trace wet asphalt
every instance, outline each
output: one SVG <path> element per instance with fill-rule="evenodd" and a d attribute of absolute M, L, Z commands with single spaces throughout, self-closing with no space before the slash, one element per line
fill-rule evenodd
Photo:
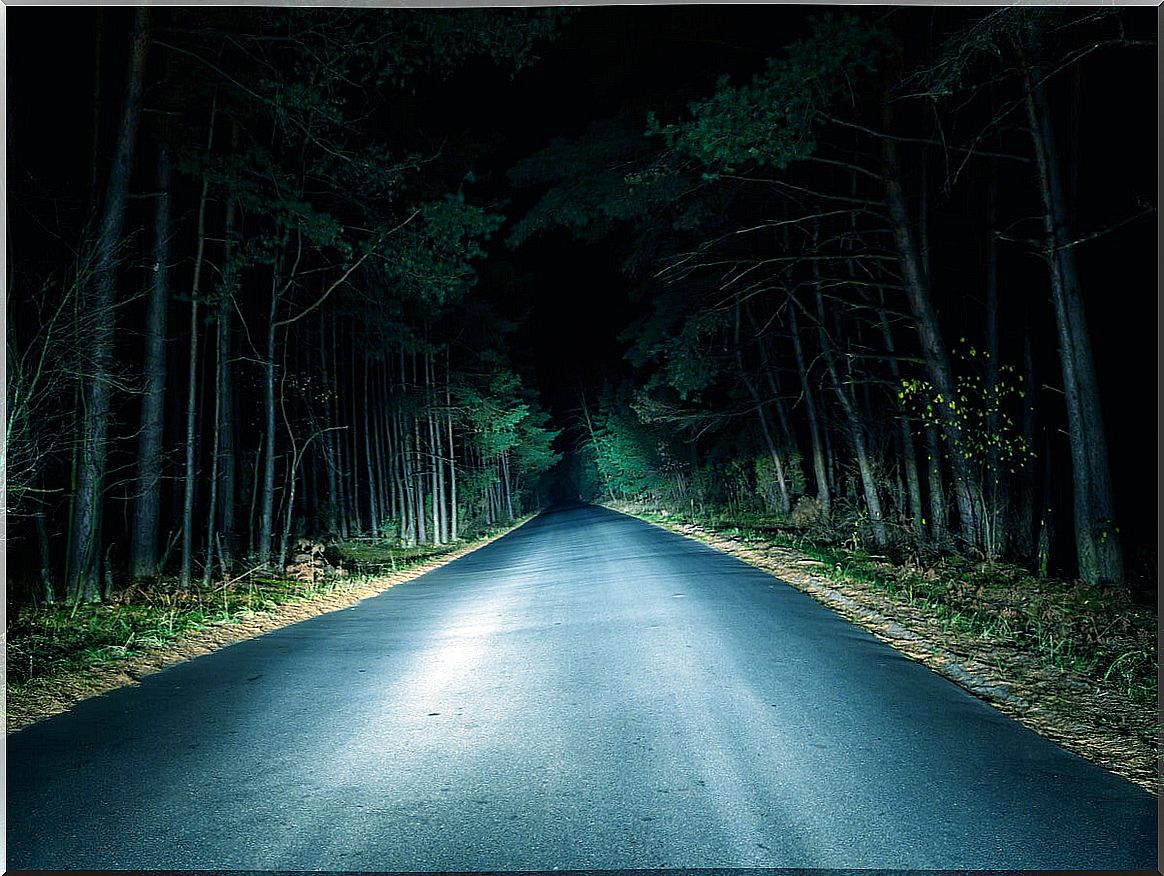
<path fill-rule="evenodd" d="M 7 736 L 7 864 L 10 869 L 135 869 L 409 871 L 761 867 L 923 869 L 1157 869 L 1157 800 L 1132 784 L 1054 745 L 785 584 L 708 547 L 600 507 L 580 506 L 545 513 L 483 549 L 347 609 L 314 618 L 168 669 Z"/>

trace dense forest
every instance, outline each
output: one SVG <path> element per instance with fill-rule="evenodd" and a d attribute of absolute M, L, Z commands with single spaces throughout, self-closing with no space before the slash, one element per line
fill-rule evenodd
<path fill-rule="evenodd" d="M 153 11 L 104 15 L 93 78 L 92 162 L 85 203 L 56 204 L 57 214 L 44 217 L 30 178 L 14 184 L 8 296 L 7 495 L 11 529 L 10 594 L 21 581 L 27 596 L 46 601 L 98 601 L 129 581 L 176 574 L 180 583 L 236 575 L 239 565 L 281 568 L 295 536 L 393 536 L 405 544 L 448 542 L 480 524 L 513 519 L 533 506 L 537 477 L 555 461 L 546 415 L 507 362 L 507 324 L 484 302 L 471 299 L 475 264 L 502 217 L 462 195 L 462 155 L 444 156 L 423 132 L 394 122 L 419 80 L 441 77 L 469 58 L 484 56 L 515 71 L 528 62 L 534 44 L 555 27 L 552 15 L 369 16 L 275 9 Z M 35 219 L 70 229 L 44 236 L 20 228 Z"/>
<path fill-rule="evenodd" d="M 1155 590 L 1154 274 L 1156 263 L 1155 17 L 1148 9 L 767 9 L 781 27 L 759 30 L 742 13 L 725 42 L 681 70 L 643 34 L 713 31 L 730 10 L 398 10 L 139 8 L 93 13 L 70 62 L 87 92 L 49 135 L 33 131 L 33 84 L 10 77 L 9 183 L 5 453 L 9 600 L 97 602 L 136 580 L 222 581 L 247 569 L 284 566 L 299 536 L 441 544 L 560 499 L 648 499 L 669 507 L 751 509 L 875 550 L 1007 559 L 1095 584 Z M 617 79 L 589 104 L 551 93 L 579 57 L 609 58 L 633 46 L 652 69 L 636 92 Z M 554 335 L 530 315 L 558 305 L 590 311 Z M 580 289 L 589 258 L 618 264 L 604 289 Z M 574 370 L 538 353 L 557 346 L 580 360 Z M 546 103 L 496 108 L 544 89 Z M 572 123 L 531 134 L 544 116 Z"/>
<path fill-rule="evenodd" d="M 1008 9 L 943 14 L 888 12 L 817 15 L 757 73 L 721 77 L 713 90 L 676 111 L 614 117 L 521 161 L 510 174 L 516 185 L 541 186 L 545 196 L 509 233 L 518 242 L 556 226 L 585 237 L 626 232 L 625 266 L 642 306 L 622 336 L 633 372 L 581 401 L 575 424 L 583 451 L 571 459 L 581 494 L 611 500 L 648 498 L 667 507 L 758 509 L 856 546 L 921 555 L 953 551 L 983 560 L 1006 558 L 1103 586 L 1156 588 L 1151 443 L 1119 469 L 1125 503 L 1119 504 L 1108 436 L 1135 430 L 1122 419 L 1128 380 L 1146 381 L 1134 395 L 1151 407 L 1151 339 L 1128 325 L 1152 310 L 1155 227 L 1152 115 L 1109 102 L 1128 74 L 1154 58 L 1151 19 L 1111 10 Z M 1095 349 L 1107 356 L 1102 380 Z"/>

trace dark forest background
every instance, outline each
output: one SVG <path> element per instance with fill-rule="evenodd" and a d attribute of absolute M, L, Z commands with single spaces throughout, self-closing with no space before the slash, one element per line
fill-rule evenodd
<path fill-rule="evenodd" d="M 646 500 L 668 507 L 749 511 L 876 551 L 996 559 L 1147 594 L 1155 589 L 1157 512 L 1157 16 L 1152 9 L 683 6 L 545 10 L 156 9 L 12 10 L 9 15 L 6 497 L 10 601 L 100 601 L 136 580 L 224 580 L 252 567 L 282 566 L 298 536 L 440 544 L 560 500 Z"/>

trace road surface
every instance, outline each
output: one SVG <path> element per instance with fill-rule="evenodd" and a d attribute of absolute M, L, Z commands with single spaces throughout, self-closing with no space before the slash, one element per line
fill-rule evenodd
<path fill-rule="evenodd" d="M 604 509 L 587 506 L 547 513 L 473 554 L 345 610 L 323 615 L 174 667 L 8 736 L 7 742 L 7 852 L 9 868 L 471 870 L 751 867 L 933 869 L 1156 868 L 1156 799 L 1139 788 L 1053 745 L 779 581 L 711 548 Z"/>

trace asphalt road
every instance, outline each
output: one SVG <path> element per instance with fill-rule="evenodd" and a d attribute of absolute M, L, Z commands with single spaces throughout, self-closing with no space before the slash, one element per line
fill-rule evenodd
<path fill-rule="evenodd" d="M 746 867 L 940 869 L 1157 868 L 1156 799 L 1131 784 L 1051 744 L 777 580 L 702 545 L 598 507 L 546 513 L 480 551 L 342 611 L 309 620 L 171 668 L 11 735 L 7 739 L 7 851 L 9 868 L 431 870 Z"/>

